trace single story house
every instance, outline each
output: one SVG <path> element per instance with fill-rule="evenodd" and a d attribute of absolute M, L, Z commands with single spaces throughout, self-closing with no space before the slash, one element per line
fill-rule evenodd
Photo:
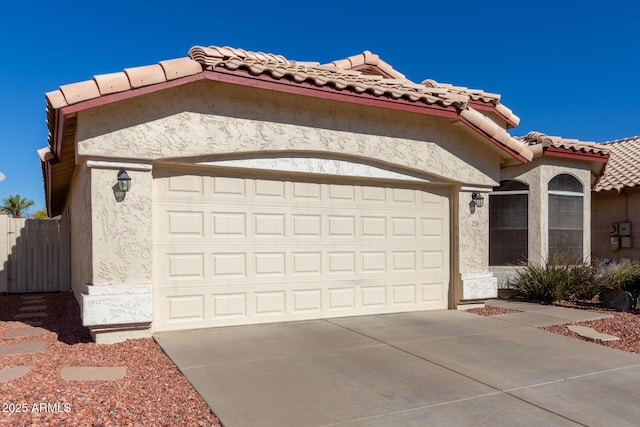
<path fill-rule="evenodd" d="M 637 136 L 604 143 L 603 146 L 610 149 L 610 157 L 603 175 L 594 188 L 592 196 L 592 225 L 593 256 L 603 261 L 607 260 L 611 261 L 625 259 L 640 260 L 640 202 L 640 137 Z"/>
<path fill-rule="evenodd" d="M 195 47 L 186 56 L 66 85 L 46 94 L 49 146 L 40 150 L 48 214 L 68 216 L 71 224 L 72 289 L 81 307 L 83 323 L 98 342 L 112 342 L 158 331 L 275 322 L 456 307 L 466 302 L 497 296 L 497 280 L 490 266 L 489 233 L 497 233 L 501 248 L 490 251 L 502 261 L 506 252 L 526 248 L 525 257 L 542 256 L 550 246 L 561 244 L 562 233 L 580 226 L 581 239 L 571 234 L 572 250 L 588 254 L 590 187 L 607 157 L 606 150 L 532 137 L 517 140 L 506 131 L 517 125 L 520 119 L 501 103 L 499 95 L 426 80 L 415 84 L 370 51 L 326 64 L 293 61 L 277 55 L 224 47 Z M 532 214 L 522 223 L 521 212 L 509 212 L 504 202 L 496 212 L 490 207 L 527 190 Z M 583 213 L 579 224 L 549 223 L 548 216 L 567 210 Z M 490 225 L 490 215 L 502 210 L 516 218 L 517 227 Z M 529 240 L 507 243 L 508 235 L 524 225 Z M 119 187 L 119 178 L 130 178 L 130 189 Z"/>

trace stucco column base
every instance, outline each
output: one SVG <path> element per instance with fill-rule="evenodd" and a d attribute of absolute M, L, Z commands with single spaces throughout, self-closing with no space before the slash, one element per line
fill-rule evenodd
<path fill-rule="evenodd" d="M 461 275 L 463 284 L 463 296 L 462 301 L 497 298 L 498 294 L 498 279 L 490 272 L 484 272 L 480 273 L 464 273 Z"/>
<path fill-rule="evenodd" d="M 118 285 L 87 285 L 86 291 L 81 294 L 81 312 L 83 325 L 89 328 L 93 337 L 96 342 L 117 342 L 132 338 L 148 337 L 152 334 L 150 329 L 153 318 L 152 284 L 120 284 Z"/>
<path fill-rule="evenodd" d="M 145 323 L 143 324 L 111 325 L 105 326 L 90 326 L 89 330 L 93 340 L 99 344 L 113 344 L 125 341 L 131 339 L 147 338 L 152 336 L 150 323 Z"/>

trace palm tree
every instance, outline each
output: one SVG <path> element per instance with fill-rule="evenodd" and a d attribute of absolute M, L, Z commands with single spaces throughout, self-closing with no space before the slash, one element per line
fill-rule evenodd
<path fill-rule="evenodd" d="M 11 215 L 15 218 L 21 218 L 22 212 L 34 205 L 34 201 L 26 198 L 27 197 L 22 197 L 18 194 L 14 194 L 4 199 L 4 204 L 0 207 L 0 211 Z"/>

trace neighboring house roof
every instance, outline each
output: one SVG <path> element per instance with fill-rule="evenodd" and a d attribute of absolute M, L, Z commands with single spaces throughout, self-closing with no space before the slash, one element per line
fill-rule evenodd
<path fill-rule="evenodd" d="M 450 118 L 462 122 L 509 157 L 523 163 L 533 158 L 533 154 L 526 144 L 512 137 L 504 128 L 516 126 L 520 119 L 501 103 L 499 95 L 426 80 L 419 84 L 411 81 L 377 56 L 369 51 L 327 64 L 291 61 L 279 55 L 224 47 L 206 47 L 196 46 L 190 49 L 188 57 L 162 61 L 154 65 L 130 68 L 120 72 L 94 76 L 92 80 L 66 85 L 46 94 L 50 154 L 41 151 L 41 159 L 46 163 L 55 164 L 64 156 L 72 155 L 75 138 L 75 114 L 85 109 L 204 79 L 226 82 L 342 101 Z M 58 202 L 54 211 L 61 209 L 61 199 L 69 186 L 74 165 L 72 161 L 64 166 L 58 166 L 60 176 L 56 183 L 45 180 L 47 194 L 54 191 Z"/>
<path fill-rule="evenodd" d="M 627 138 L 606 142 L 602 145 L 610 150 L 610 157 L 602 177 L 593 190 L 597 192 L 616 190 L 619 192 L 626 188 L 640 186 L 640 136 Z"/>

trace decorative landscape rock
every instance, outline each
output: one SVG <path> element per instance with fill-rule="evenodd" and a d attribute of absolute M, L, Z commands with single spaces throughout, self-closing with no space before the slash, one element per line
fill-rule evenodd
<path fill-rule="evenodd" d="M 627 311 L 636 307 L 636 301 L 632 294 L 626 291 L 618 289 L 605 289 L 600 293 L 599 297 L 600 301 L 604 306 L 622 311 Z"/>

